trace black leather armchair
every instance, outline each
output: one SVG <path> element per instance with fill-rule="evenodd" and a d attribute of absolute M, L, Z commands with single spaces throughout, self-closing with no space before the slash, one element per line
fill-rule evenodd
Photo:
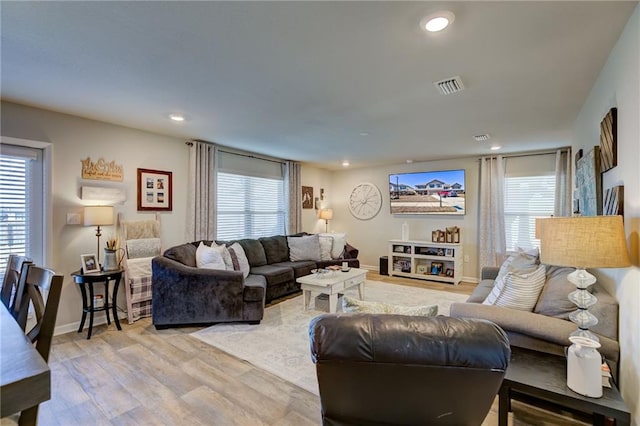
<path fill-rule="evenodd" d="M 316 366 L 324 425 L 480 425 L 488 413 L 502 382 L 510 357 L 509 343 L 505 333 L 496 325 L 485 320 L 462 319 L 441 316 L 428 318 L 395 315 L 355 314 L 328 314 L 313 318 L 309 327 L 312 358 Z"/>

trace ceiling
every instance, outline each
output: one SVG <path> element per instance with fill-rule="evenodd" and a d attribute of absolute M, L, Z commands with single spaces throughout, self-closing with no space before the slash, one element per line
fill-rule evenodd
<path fill-rule="evenodd" d="M 278 157 L 306 162 L 328 169 L 339 169 L 343 159 L 358 167 L 488 154 L 491 144 L 503 146 L 501 152 L 529 151 L 570 145 L 573 122 L 637 2 L 477 2 L 362 2 L 241 2 L 145 2 L 5 2 L 1 3 L 1 99 L 174 136 L 198 139 Z M 455 23 L 440 33 L 426 33 L 417 26 L 425 14 L 444 9 L 455 12 Z M 466 89 L 446 96 L 439 93 L 432 82 L 459 75 Z M 181 124 L 170 121 L 169 113 L 182 112 L 188 119 Z M 476 142 L 472 136 L 485 133 L 492 135 L 488 142 Z"/>

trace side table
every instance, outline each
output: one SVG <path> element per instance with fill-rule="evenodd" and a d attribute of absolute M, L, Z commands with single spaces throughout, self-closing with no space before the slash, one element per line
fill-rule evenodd
<path fill-rule="evenodd" d="M 75 282 L 80 288 L 82 295 L 83 309 L 81 322 L 77 333 L 82 332 L 88 312 L 89 316 L 89 323 L 87 339 L 91 338 L 94 316 L 94 312 L 105 311 L 108 325 L 111 324 L 109 312 L 109 308 L 111 308 L 116 326 L 118 330 L 122 330 L 117 313 L 117 305 L 116 303 L 119 285 L 122 278 L 123 269 L 108 271 L 102 271 L 94 273 L 83 273 L 81 269 L 71 274 Z M 104 283 L 104 306 L 97 308 L 94 305 L 94 283 Z M 112 303 L 109 302 L 109 282 L 114 281 L 113 288 Z"/>
<path fill-rule="evenodd" d="M 499 392 L 499 426 L 506 426 L 508 413 L 511 399 L 518 399 L 519 394 L 530 396 L 538 400 L 546 401 L 570 409 L 590 414 L 594 425 L 604 425 L 607 417 L 616 419 L 616 425 L 629 425 L 631 420 L 630 410 L 624 402 L 615 384 L 611 382 L 612 388 L 603 388 L 603 396 L 599 398 L 592 398 L 580 395 L 569 389 L 566 384 L 566 361 L 564 357 L 518 348 L 512 347 L 511 359 Z"/>

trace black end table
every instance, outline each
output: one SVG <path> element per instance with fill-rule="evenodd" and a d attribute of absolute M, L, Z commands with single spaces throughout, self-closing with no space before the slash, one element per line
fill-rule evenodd
<path fill-rule="evenodd" d="M 79 285 L 82 295 L 83 309 L 81 322 L 77 333 L 82 332 L 85 322 L 87 313 L 89 313 L 89 323 L 87 339 L 91 338 L 94 316 L 94 312 L 105 311 L 108 325 L 111 324 L 109 312 L 111 306 L 115 324 L 118 330 L 122 330 L 117 313 L 117 304 L 116 304 L 119 285 L 122 277 L 123 269 L 116 269 L 118 270 L 95 272 L 97 273 L 83 273 L 81 269 L 71 274 L 75 283 Z M 104 306 L 97 309 L 94 305 L 94 283 L 104 283 Z M 114 281 L 113 290 L 112 302 L 109 304 L 109 282 Z"/>
<path fill-rule="evenodd" d="M 616 419 L 616 425 L 629 425 L 631 420 L 629 408 L 625 404 L 615 384 L 611 382 L 612 388 L 603 388 L 603 396 L 599 398 L 590 398 L 574 392 L 567 387 L 566 368 L 566 358 L 559 356 L 513 347 L 511 359 L 499 392 L 499 426 L 506 426 L 511 399 L 518 399 L 518 394 L 528 396 L 581 412 L 591 414 L 594 425 L 604 425 L 607 417 Z"/>

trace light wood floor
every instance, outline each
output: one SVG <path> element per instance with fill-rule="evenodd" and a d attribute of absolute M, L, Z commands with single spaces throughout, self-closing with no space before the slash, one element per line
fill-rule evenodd
<path fill-rule="evenodd" d="M 50 363 L 52 371 L 52 399 L 40 406 L 39 425 L 153 425 L 157 424 L 180 425 L 320 425 L 320 407 L 318 397 L 298 387 L 189 336 L 199 328 L 191 327 L 156 331 L 148 317 L 129 326 L 124 319 L 121 332 L 112 325 L 95 326 L 91 340 L 86 340 L 86 333 L 71 333 L 54 337 Z M 554 414 L 547 414 L 526 405 L 514 403 L 511 425 L 572 425 L 582 424 Z M 368 279 L 469 294 L 475 285 L 466 282 L 456 286 L 409 279 L 395 279 L 369 272 Z M 483 425 L 497 425 L 497 401 Z"/>

